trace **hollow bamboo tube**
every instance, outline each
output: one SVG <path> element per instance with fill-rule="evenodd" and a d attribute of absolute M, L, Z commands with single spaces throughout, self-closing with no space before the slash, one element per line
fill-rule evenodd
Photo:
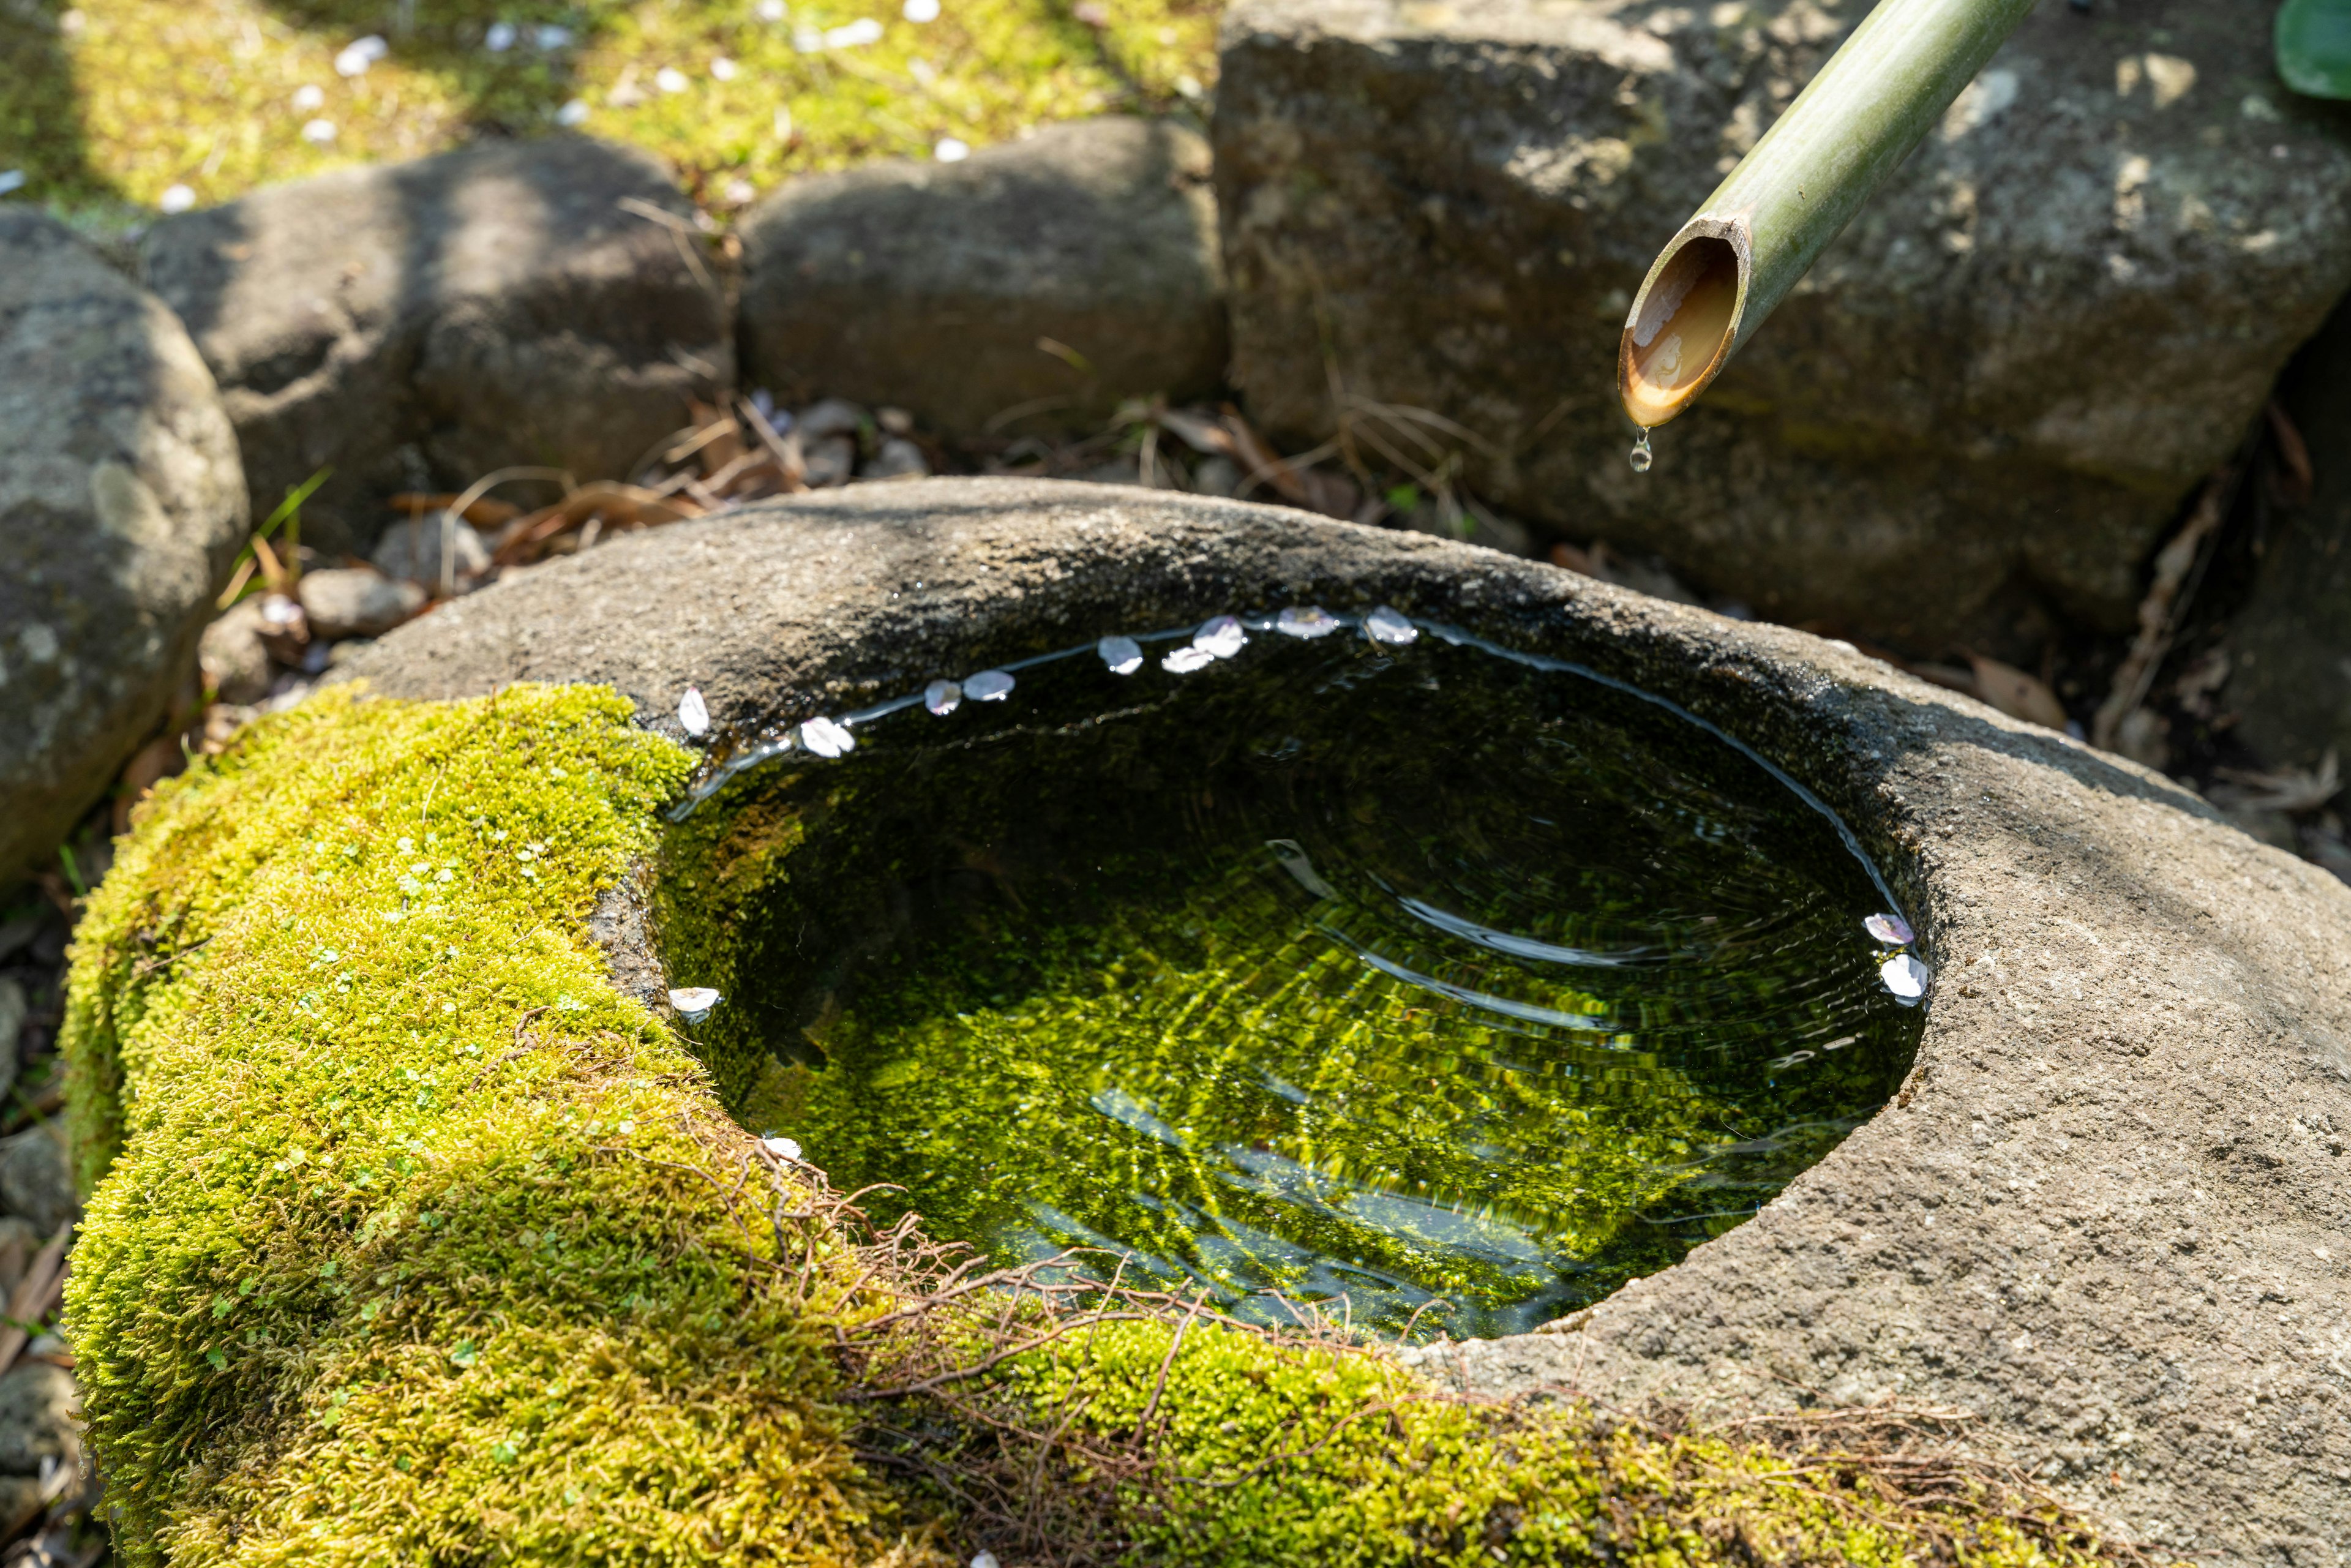
<path fill-rule="evenodd" d="M 1644 429 L 1669 422 L 1698 396 L 2030 11 L 2034 0 L 1882 0 L 1657 256 L 1633 303 L 1620 344 L 1619 390 L 1628 414 Z"/>

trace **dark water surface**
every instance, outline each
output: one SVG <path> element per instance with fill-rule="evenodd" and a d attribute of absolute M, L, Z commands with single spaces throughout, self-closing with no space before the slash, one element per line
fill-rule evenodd
<path fill-rule="evenodd" d="M 1093 653 L 1019 670 L 1009 695 L 935 716 L 919 705 L 854 727 L 855 749 L 828 761 L 799 747 L 739 780 L 718 802 L 796 818 L 797 844 L 749 916 L 729 1009 L 789 1061 L 751 1108 L 845 1186 L 900 1183 L 881 1203 L 1008 1260 L 1086 1245 L 1124 1255 L 1125 1278 L 1205 1284 L 1243 1314 L 1287 1318 L 1273 1291 L 1385 1333 L 1520 1331 L 1576 1308 L 1740 1222 L 1885 1102 L 1911 1061 L 1922 1016 L 1888 993 L 1864 917 L 1889 907 L 1876 876 L 1823 811 L 1742 751 L 1675 710 L 1598 681 L 1426 634 L 1396 646 L 1346 626 L 1310 640 L 1259 626 L 1236 653 L 1178 674 L 1162 664 L 1189 639 L 1153 643 L 1125 676 Z"/>

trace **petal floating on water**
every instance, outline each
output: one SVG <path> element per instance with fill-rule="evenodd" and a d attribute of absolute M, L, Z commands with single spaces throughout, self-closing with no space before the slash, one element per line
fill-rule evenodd
<path fill-rule="evenodd" d="M 721 1000 L 720 993 L 714 988 L 698 987 L 673 989 L 669 993 L 669 1001 L 684 1021 L 693 1023 L 701 1021 Z"/>
<path fill-rule="evenodd" d="M 705 699 L 696 687 L 688 686 L 678 706 L 677 717 L 684 731 L 689 737 L 699 738 L 707 733 L 710 727 L 710 718 Z"/>
<path fill-rule="evenodd" d="M 1123 635 L 1113 635 L 1102 638 L 1096 646 L 1098 653 L 1112 673 L 1122 675 L 1133 674 L 1142 665 L 1143 652 L 1134 639 Z"/>
<path fill-rule="evenodd" d="M 1248 642 L 1247 632 L 1237 617 L 1228 614 L 1215 617 L 1202 625 L 1195 634 L 1193 645 L 1216 658 L 1229 658 L 1235 656 Z"/>
<path fill-rule="evenodd" d="M 1419 630 L 1405 616 L 1392 608 L 1383 605 L 1374 609 L 1365 616 L 1363 624 L 1366 636 L 1376 643 L 1396 645 L 1407 644 L 1416 640 Z"/>
<path fill-rule="evenodd" d="M 1318 639 L 1339 629 L 1339 622 L 1330 612 L 1319 606 L 1292 607 L 1282 608 L 1276 619 L 1276 630 L 1283 634 L 1307 640 Z"/>
<path fill-rule="evenodd" d="M 941 679 L 932 681 L 925 688 L 924 701 L 927 711 L 935 716 L 945 716 L 956 711 L 963 701 L 964 692 L 962 686 L 954 681 Z"/>
<path fill-rule="evenodd" d="M 990 669 L 977 674 L 962 683 L 965 695 L 977 701 L 1002 701 L 1015 687 L 1014 676 L 999 669 Z"/>
<path fill-rule="evenodd" d="M 1932 972 L 1915 956 L 1904 952 L 1888 958 L 1880 967 L 1881 977 L 1888 991 L 1907 1005 L 1915 1003 L 1925 996 Z"/>
<path fill-rule="evenodd" d="M 1910 926 L 1900 916 L 1888 914 L 1872 914 L 1864 919 L 1865 929 L 1876 939 L 1889 946 L 1907 946 L 1914 940 L 1914 934 Z"/>
<path fill-rule="evenodd" d="M 818 756 L 829 758 L 841 757 L 855 747 L 855 739 L 846 727 L 827 717 L 817 717 L 805 722 L 799 727 L 799 738 L 805 747 Z"/>
<path fill-rule="evenodd" d="M 1216 655 L 1207 649 L 1195 645 L 1187 645 L 1166 655 L 1162 661 L 1163 668 L 1172 673 L 1179 674 L 1188 674 L 1215 663 Z"/>

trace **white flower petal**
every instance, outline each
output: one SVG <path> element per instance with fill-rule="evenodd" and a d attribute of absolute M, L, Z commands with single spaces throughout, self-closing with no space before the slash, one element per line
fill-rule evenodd
<path fill-rule="evenodd" d="M 830 718 L 819 716 L 805 722 L 799 727 L 799 739 L 804 747 L 818 756 L 830 758 L 841 757 L 854 748 L 856 739 L 846 727 Z"/>
<path fill-rule="evenodd" d="M 668 994 L 672 1007 L 684 1021 L 690 1023 L 700 1022 L 721 1000 L 720 993 L 714 988 L 698 987 L 673 989 Z"/>
<path fill-rule="evenodd" d="M 1101 639 L 1097 645 L 1098 654 L 1112 673 L 1123 675 L 1133 674 L 1141 666 L 1144 656 L 1140 646 L 1134 638 L 1123 635 L 1112 635 Z"/>
<path fill-rule="evenodd" d="M 1171 673 L 1180 674 L 1188 674 L 1205 667 L 1216 662 L 1216 654 L 1197 645 L 1188 645 L 1172 652 L 1162 660 L 1162 667 Z"/>
<path fill-rule="evenodd" d="M 1924 997 L 1931 978 L 1931 971 L 1913 955 L 1903 953 L 1888 958 L 1880 966 L 1881 979 L 1890 992 L 1906 1005 L 1914 1003 Z"/>
<path fill-rule="evenodd" d="M 1913 930 L 1900 916 L 1888 914 L 1872 914 L 1865 918 L 1863 923 L 1867 933 L 1881 943 L 1894 946 L 1907 946 L 1915 939 Z"/>
<path fill-rule="evenodd" d="M 195 205 L 196 196 L 192 188 L 184 183 L 173 183 L 162 193 L 158 201 L 159 210 L 167 214 L 173 214 L 188 211 Z"/>
<path fill-rule="evenodd" d="M 307 84 L 298 89 L 291 100 L 294 110 L 298 113 L 308 113 L 323 106 L 325 99 L 323 89 L 314 84 Z"/>
<path fill-rule="evenodd" d="M 953 713 L 960 706 L 964 694 L 963 689 L 957 682 L 941 679 L 932 681 L 925 688 L 924 700 L 927 711 L 935 716 L 945 716 Z"/>
<path fill-rule="evenodd" d="M 689 85 L 688 79 L 682 72 L 672 67 L 663 67 L 656 74 L 654 79 L 656 87 L 663 92 L 673 94 L 684 91 Z"/>
<path fill-rule="evenodd" d="M 1215 617 L 1203 624 L 1195 634 L 1193 645 L 1217 658 L 1234 657 L 1248 642 L 1248 634 L 1238 619 L 1228 614 Z"/>
<path fill-rule="evenodd" d="M 762 1147 L 767 1153 L 780 1159 L 797 1162 L 802 1159 L 801 1146 L 792 1138 L 782 1136 L 770 1136 L 762 1139 Z"/>
<path fill-rule="evenodd" d="M 1339 622 L 1321 606 L 1293 607 L 1282 609 L 1276 617 L 1276 630 L 1283 634 L 1307 640 L 1319 639 L 1339 629 Z"/>
<path fill-rule="evenodd" d="M 934 154 L 935 161 L 947 163 L 958 162 L 967 158 L 971 151 L 968 143 L 958 138 L 947 137 L 939 140 L 935 145 Z"/>
<path fill-rule="evenodd" d="M 688 686 L 678 706 L 677 716 L 682 727 L 689 737 L 699 738 L 707 733 L 710 727 L 710 718 L 705 699 L 695 687 Z"/>
<path fill-rule="evenodd" d="M 301 127 L 300 135 L 303 140 L 314 145 L 324 146 L 333 142 L 337 136 L 337 128 L 333 122 L 324 119 L 313 119 Z"/>
<path fill-rule="evenodd" d="M 1013 676 L 999 669 L 989 669 L 975 674 L 962 683 L 964 694 L 976 701 L 1002 701 L 1014 689 L 1016 683 Z"/>
<path fill-rule="evenodd" d="M 1399 645 L 1408 644 L 1416 640 L 1419 631 L 1408 619 L 1392 608 L 1383 605 L 1373 610 L 1364 617 L 1364 629 L 1368 639 L 1384 644 Z"/>
<path fill-rule="evenodd" d="M 904 0 L 902 14 L 908 22 L 918 24 L 926 24 L 937 19 L 941 12 L 940 0 Z"/>

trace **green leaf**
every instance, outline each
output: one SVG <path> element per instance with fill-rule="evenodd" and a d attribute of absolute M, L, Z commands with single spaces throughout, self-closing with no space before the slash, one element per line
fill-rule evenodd
<path fill-rule="evenodd" d="M 2287 87 L 2299 94 L 2330 99 L 2351 99 L 2351 0 L 2287 0 L 2276 15 L 2273 37 L 2277 70 Z"/>
<path fill-rule="evenodd" d="M 216 1348 L 205 1352 L 205 1360 L 217 1371 L 225 1371 L 227 1364 L 226 1356 L 222 1350 Z"/>
<path fill-rule="evenodd" d="M 473 1343 L 469 1340 L 459 1343 L 450 1353 L 450 1360 L 462 1368 L 470 1368 L 477 1361 L 477 1352 Z"/>

